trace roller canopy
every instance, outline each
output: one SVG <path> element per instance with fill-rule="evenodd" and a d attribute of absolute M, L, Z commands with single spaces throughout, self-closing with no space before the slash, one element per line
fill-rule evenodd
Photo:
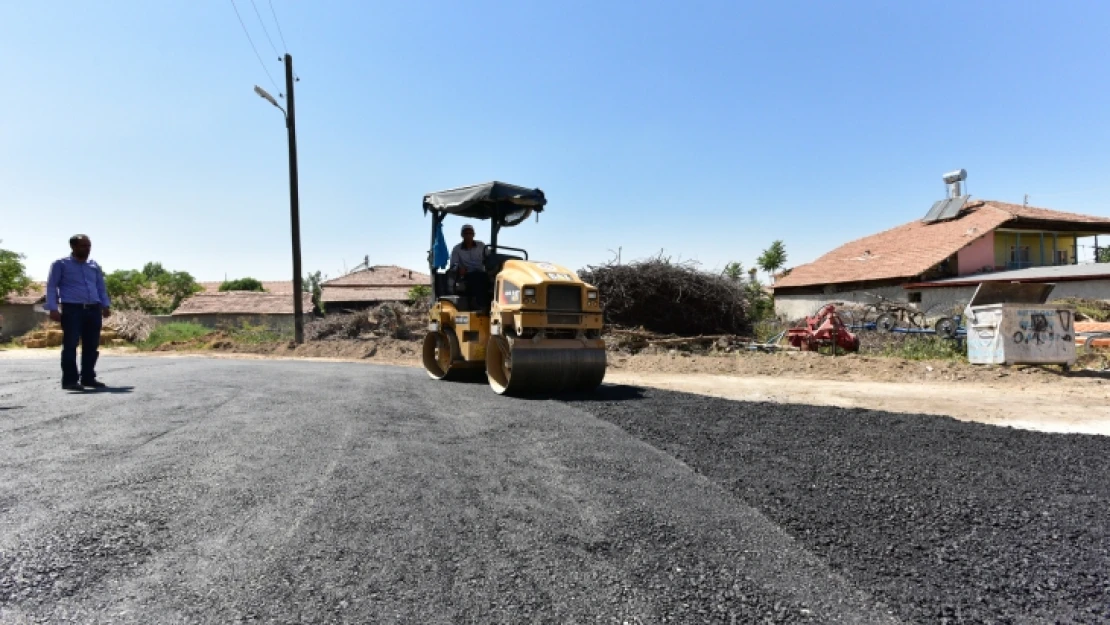
<path fill-rule="evenodd" d="M 484 219 L 498 218 L 504 221 L 520 223 L 530 212 L 541 212 L 546 203 L 546 199 L 542 190 L 528 188 L 495 181 L 487 183 L 457 188 L 426 194 L 423 199 L 424 212 L 434 210 L 467 218 Z"/>

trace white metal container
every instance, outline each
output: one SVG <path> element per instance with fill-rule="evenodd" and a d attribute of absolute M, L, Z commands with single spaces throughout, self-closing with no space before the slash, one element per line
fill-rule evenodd
<path fill-rule="evenodd" d="M 1076 362 L 1074 322 L 1074 309 L 1067 306 L 1045 304 L 1055 284 L 990 283 L 981 283 L 967 308 L 967 344 L 969 361 L 974 364 L 1055 364 L 1070 366 Z"/>

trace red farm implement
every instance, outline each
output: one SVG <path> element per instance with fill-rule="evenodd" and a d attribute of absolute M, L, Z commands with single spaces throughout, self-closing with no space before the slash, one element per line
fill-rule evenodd
<path fill-rule="evenodd" d="M 848 329 L 838 314 L 834 305 L 830 304 L 820 309 L 816 315 L 806 317 L 804 323 L 787 331 L 786 337 L 790 344 L 804 351 L 816 351 L 821 347 L 834 346 L 838 349 L 847 352 L 858 352 L 860 344 L 859 338 Z"/>

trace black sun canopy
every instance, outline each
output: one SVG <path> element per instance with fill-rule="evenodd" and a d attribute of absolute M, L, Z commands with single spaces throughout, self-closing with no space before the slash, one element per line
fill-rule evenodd
<path fill-rule="evenodd" d="M 426 194 L 423 199 L 423 211 L 439 211 L 446 214 L 478 219 L 489 219 L 494 218 L 503 225 L 516 225 L 525 219 L 533 212 L 541 212 L 547 202 L 543 191 L 494 181 L 487 183 L 457 188 Z"/>

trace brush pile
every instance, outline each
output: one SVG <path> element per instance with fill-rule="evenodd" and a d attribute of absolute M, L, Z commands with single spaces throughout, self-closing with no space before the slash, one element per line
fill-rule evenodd
<path fill-rule="evenodd" d="M 384 303 L 365 311 L 338 313 L 330 313 L 327 317 L 309 322 L 305 327 L 305 336 L 308 341 L 354 339 L 366 339 L 386 337 L 403 340 L 409 340 L 421 335 L 426 319 L 419 306 L 412 307 L 397 303 Z"/>
<path fill-rule="evenodd" d="M 127 310 L 113 310 L 111 316 L 103 321 L 103 326 L 107 329 L 114 330 L 116 335 L 120 338 L 133 343 L 138 343 L 146 340 L 150 335 L 157 324 L 152 316 L 141 310 L 131 309 Z M 102 339 L 105 338 L 102 332 Z"/>
<path fill-rule="evenodd" d="M 721 276 L 702 271 L 692 262 L 673 262 L 662 255 L 651 259 L 625 264 L 607 264 L 589 267 L 578 272 L 581 278 L 599 289 L 607 325 L 625 328 L 639 328 L 655 333 L 684 337 L 704 335 L 750 335 L 749 301 L 742 284 Z"/>

